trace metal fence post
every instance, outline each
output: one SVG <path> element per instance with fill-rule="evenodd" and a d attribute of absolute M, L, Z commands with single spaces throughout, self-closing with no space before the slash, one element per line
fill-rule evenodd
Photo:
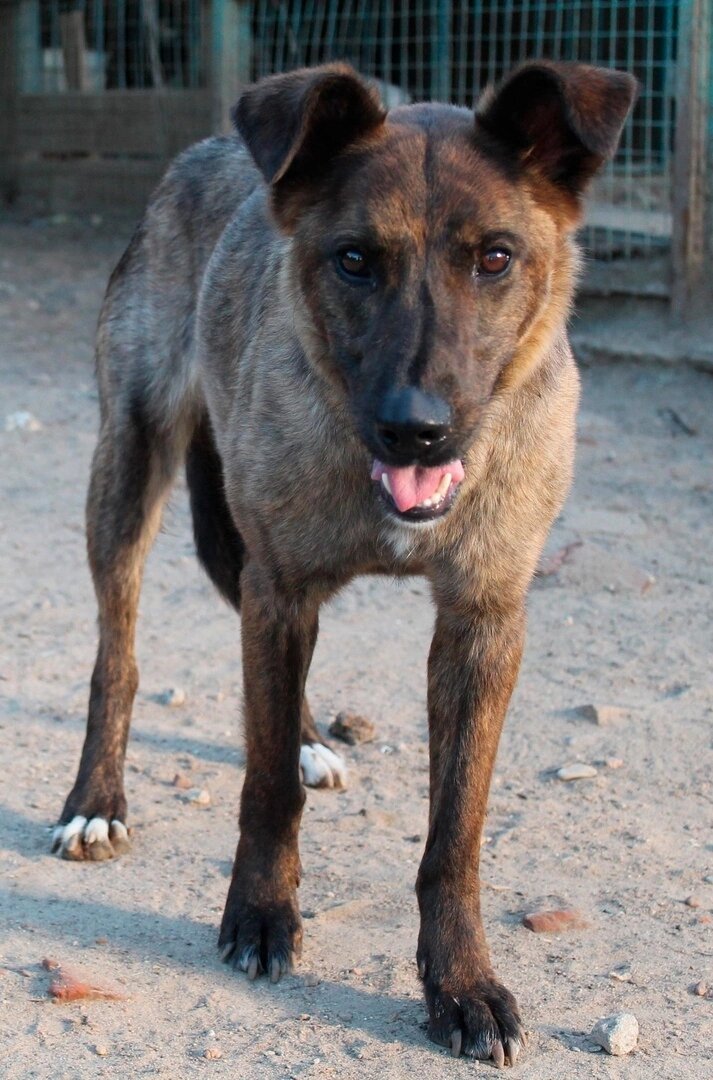
<path fill-rule="evenodd" d="M 713 312 L 713 276 L 710 269 L 713 256 L 713 27 L 713 0 L 682 0 L 680 11 L 677 101 L 673 178 L 672 309 L 675 316 L 684 318 Z"/>
<path fill-rule="evenodd" d="M 11 201 L 16 197 L 18 184 L 16 144 L 16 115 L 19 74 L 19 33 L 19 6 L 16 0 L 0 0 L 0 201 Z"/>
<path fill-rule="evenodd" d="M 433 96 L 438 100 L 446 102 L 451 101 L 451 76 L 452 72 L 451 49 L 451 33 L 452 5 L 451 0 L 437 0 L 434 50 L 435 68 L 433 84 Z"/>
<path fill-rule="evenodd" d="M 252 62 L 251 4 L 245 0 L 212 0 L 211 9 L 211 85 L 213 100 L 213 128 L 215 132 L 226 133 L 231 130 L 230 111 L 238 96 L 241 86 L 250 81 Z"/>

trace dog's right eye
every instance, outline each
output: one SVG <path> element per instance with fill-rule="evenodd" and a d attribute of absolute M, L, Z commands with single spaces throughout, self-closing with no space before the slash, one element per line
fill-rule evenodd
<path fill-rule="evenodd" d="M 350 247 L 341 250 L 337 255 L 337 266 L 341 276 L 348 282 L 362 284 L 373 281 L 373 273 L 367 257 L 357 247 Z"/>

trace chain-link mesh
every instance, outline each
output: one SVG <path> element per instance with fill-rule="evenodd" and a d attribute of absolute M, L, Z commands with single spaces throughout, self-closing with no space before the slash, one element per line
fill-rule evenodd
<path fill-rule="evenodd" d="M 615 161 L 598 181 L 590 205 L 584 240 L 591 253 L 601 258 L 628 257 L 666 251 L 671 239 L 671 185 L 678 0 L 475 0 L 469 4 L 429 0 L 414 3 L 401 0 L 319 2 L 315 0 L 259 0 L 253 6 L 254 76 L 334 59 L 347 59 L 364 73 L 379 79 L 389 103 L 401 100 L 439 99 L 470 105 L 485 85 L 496 80 L 521 60 L 536 57 L 581 61 L 629 70 L 639 78 L 642 92 L 625 132 Z"/>
<path fill-rule="evenodd" d="M 100 91 L 113 89 L 198 88 L 206 84 L 206 68 L 203 45 L 205 5 L 199 0 L 40 0 L 25 12 L 25 38 L 39 42 L 40 49 L 23 64 L 23 90 L 31 92 L 60 92 L 68 90 Z M 31 18 L 36 22 L 34 27 L 26 25 Z"/>
<path fill-rule="evenodd" d="M 589 251 L 597 257 L 626 259 L 667 253 L 671 238 L 671 190 L 678 0 L 474 0 L 469 4 L 440 0 L 260 0 L 248 5 L 252 37 L 240 46 L 250 51 L 253 77 L 334 59 L 348 59 L 362 72 L 379 80 L 386 104 L 431 98 L 470 105 L 487 83 L 497 80 L 518 62 L 531 57 L 577 60 L 626 69 L 640 78 L 641 93 L 633 115 L 627 125 L 615 161 L 598 180 L 591 199 L 584 238 Z M 33 91 L 199 88 L 209 86 L 208 37 L 212 5 L 206 0 L 39 0 L 23 4 L 24 42 L 35 42 L 23 62 L 23 89 Z"/>

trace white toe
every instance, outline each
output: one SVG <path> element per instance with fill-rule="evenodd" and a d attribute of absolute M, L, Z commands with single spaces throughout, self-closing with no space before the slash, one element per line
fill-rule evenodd
<path fill-rule="evenodd" d="M 88 822 L 84 834 L 84 839 L 87 844 L 98 842 L 104 842 L 108 841 L 109 835 L 109 829 L 108 822 L 104 819 L 99 817 L 95 817 Z"/>
<path fill-rule="evenodd" d="M 302 771 L 304 783 L 308 786 L 317 787 L 346 787 L 347 771 L 343 759 L 326 746 L 320 743 L 314 743 L 310 745 L 305 744 L 301 747 L 300 756 L 300 767 Z"/>
<path fill-rule="evenodd" d="M 57 852 L 61 855 L 71 852 L 76 853 L 82 845 L 104 845 L 112 843 L 119 843 L 120 848 L 128 844 L 129 835 L 126 827 L 119 819 L 114 819 L 110 822 L 103 818 L 96 816 L 89 820 L 81 815 L 76 815 L 67 825 L 58 825 L 53 829 L 52 838 L 52 851 Z"/>
<path fill-rule="evenodd" d="M 76 836 L 81 835 L 86 824 L 87 819 L 81 815 L 76 815 L 66 826 L 58 826 L 55 832 L 55 839 L 61 838 L 62 846 L 67 846 Z"/>
<path fill-rule="evenodd" d="M 124 824 L 119 819 L 113 819 L 111 825 L 110 836 L 112 840 L 122 840 L 128 843 L 129 835 L 128 830 Z"/>

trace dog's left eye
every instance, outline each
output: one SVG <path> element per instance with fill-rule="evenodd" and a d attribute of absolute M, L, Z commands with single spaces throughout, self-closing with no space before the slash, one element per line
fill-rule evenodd
<path fill-rule="evenodd" d="M 497 247 L 487 250 L 478 260 L 476 266 L 476 273 L 493 277 L 501 276 L 509 267 L 511 260 L 511 253 L 506 249 Z"/>
<path fill-rule="evenodd" d="M 364 253 L 358 249 L 350 247 L 342 250 L 337 254 L 337 265 L 342 277 L 351 282 L 358 283 L 365 283 L 373 280 L 373 272 L 368 260 Z"/>

